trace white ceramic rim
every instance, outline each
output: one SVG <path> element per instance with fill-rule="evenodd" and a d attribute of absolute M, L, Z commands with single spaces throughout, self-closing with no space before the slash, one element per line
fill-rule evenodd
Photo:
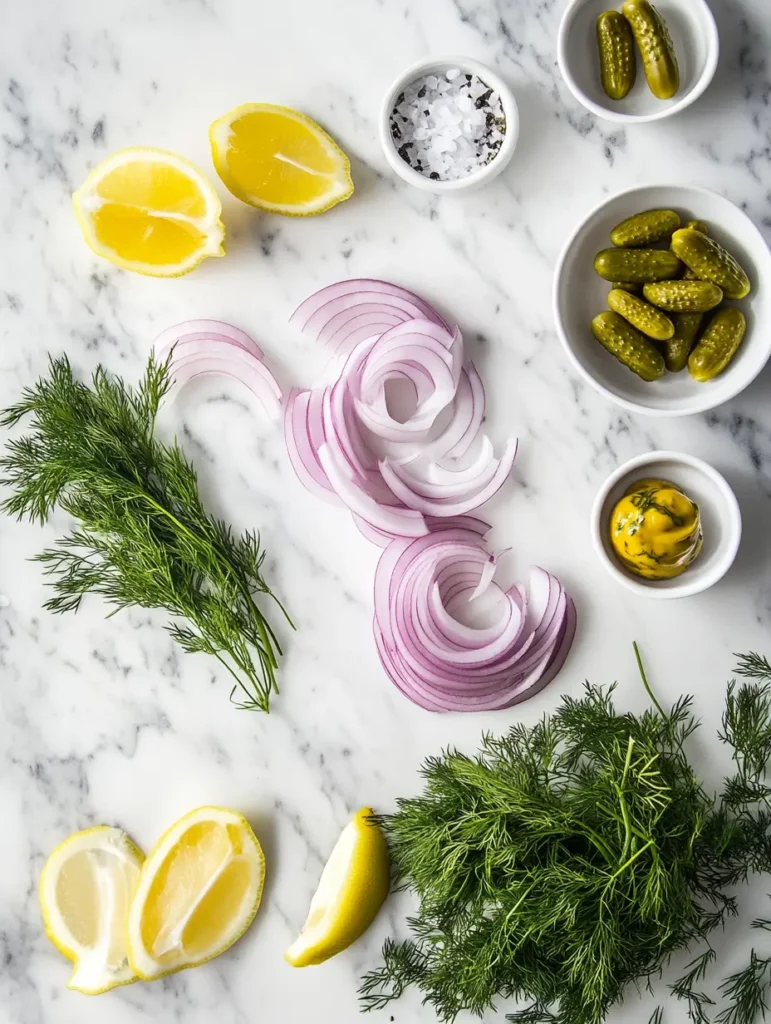
<path fill-rule="evenodd" d="M 609 476 L 598 492 L 593 505 L 590 518 L 590 529 L 593 545 L 600 560 L 610 575 L 630 591 L 649 598 L 662 600 L 685 598 L 705 591 L 722 579 L 734 563 L 740 545 L 742 533 L 742 522 L 740 506 L 733 490 L 721 473 L 709 464 L 694 456 L 674 451 L 659 450 L 634 457 L 622 465 Z M 663 461 L 678 462 L 699 471 L 711 481 L 723 495 L 728 509 L 729 519 L 727 525 L 730 540 L 723 555 L 710 572 L 689 582 L 687 574 L 681 577 L 682 583 L 664 588 L 656 588 L 655 584 L 641 582 L 626 572 L 609 556 L 604 544 L 602 531 L 606 525 L 602 520 L 603 509 L 609 494 L 618 482 L 635 470 L 651 464 Z"/>
<path fill-rule="evenodd" d="M 576 9 L 587 0 L 572 0 L 564 12 L 558 29 L 557 50 L 558 65 L 563 79 L 573 95 L 582 105 L 602 119 L 618 123 L 642 123 L 651 122 L 673 116 L 688 107 L 704 93 L 714 77 L 718 64 L 720 48 L 719 34 L 714 16 L 706 0 L 691 0 L 700 4 L 703 10 L 708 39 L 708 50 L 706 63 L 701 75 L 691 90 L 677 102 L 651 114 L 630 114 L 606 108 L 589 98 L 578 85 L 570 69 L 567 57 L 569 28 L 569 24 Z"/>
<path fill-rule="evenodd" d="M 520 123 L 518 107 L 513 91 L 494 70 L 474 59 L 451 54 L 418 61 L 406 68 L 394 81 L 386 93 L 381 106 L 379 125 L 381 144 L 388 163 L 400 178 L 420 189 L 437 194 L 444 194 L 477 188 L 499 175 L 510 161 L 517 144 Z M 506 120 L 506 131 L 501 148 L 493 160 L 478 171 L 462 179 L 450 181 L 434 181 L 409 166 L 399 155 L 391 133 L 390 118 L 396 97 L 410 82 L 441 66 L 456 66 L 466 73 L 475 74 L 495 91 L 499 93 Z"/>
<path fill-rule="evenodd" d="M 666 409 L 646 407 L 618 395 L 598 381 L 581 363 L 572 348 L 562 321 L 559 306 L 559 289 L 568 253 L 576 239 L 589 222 L 607 206 L 618 198 L 651 188 L 681 188 L 720 199 L 733 205 L 744 217 L 748 226 L 767 250 L 768 246 L 758 227 L 740 207 L 719 193 L 701 186 L 669 183 L 646 183 L 625 189 L 602 200 L 582 219 L 570 235 L 562 249 L 555 270 L 552 297 L 553 315 L 558 335 L 572 365 L 583 379 L 597 391 L 613 402 L 631 412 L 656 418 L 676 418 L 704 413 L 730 401 L 747 388 L 759 376 L 771 356 L 771 336 L 766 340 L 767 357 L 752 376 L 736 383 L 734 387 L 716 400 L 712 400 L 707 387 L 703 400 L 695 401 L 692 407 L 687 409 Z"/>

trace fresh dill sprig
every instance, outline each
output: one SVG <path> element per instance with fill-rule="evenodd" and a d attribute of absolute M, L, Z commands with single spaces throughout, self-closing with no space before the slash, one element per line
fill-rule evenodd
<path fill-rule="evenodd" d="M 648 985 L 679 951 L 692 949 L 697 955 L 670 990 L 686 1002 L 694 1024 L 707 1024 L 714 1001 L 703 989 L 715 957 L 708 935 L 736 913 L 736 899 L 727 889 L 753 871 L 771 870 L 771 796 L 763 777 L 771 752 L 771 689 L 754 682 L 729 688 L 721 737 L 734 751 L 735 772 L 719 796 L 706 792 L 687 758 L 687 740 L 698 726 L 689 696 L 664 711 L 638 662 L 652 707 L 639 716 L 615 710 L 613 687 L 603 689 L 587 684 L 582 698 L 564 697 L 558 710 L 532 727 L 516 724 L 501 738 L 485 736 L 475 758 L 451 749 L 423 764 L 423 794 L 398 801 L 395 813 L 379 818 L 388 837 L 398 883 L 416 894 L 419 904 L 407 941 L 385 943 L 382 966 L 365 976 L 360 993 L 364 1009 L 381 1009 L 412 985 L 442 1021 L 451 1022 L 463 1010 L 481 1015 L 503 998 L 524 1005 L 508 1018 L 517 1024 L 599 1024 L 631 986 Z M 719 1024 L 752 1024 L 747 1016 L 739 1014 Z M 752 1003 L 741 985 L 726 994 L 743 996 L 745 1009 Z M 746 663 L 754 672 L 767 669 L 760 660 Z M 756 981 L 764 982 L 755 958 Z"/>
<path fill-rule="evenodd" d="M 135 389 L 98 367 L 89 385 L 75 378 L 67 358 L 50 358 L 48 375 L 24 391 L 20 401 L 3 413 L 0 422 L 8 428 L 30 418 L 31 433 L 10 441 L 0 463 L 0 482 L 14 491 L 0 506 L 5 513 L 43 523 L 58 506 L 79 524 L 38 557 L 56 594 L 45 603 L 55 613 L 77 610 L 87 592 L 99 593 L 116 611 L 131 606 L 166 609 L 171 615 L 168 631 L 186 652 L 205 652 L 218 659 L 235 680 L 231 696 L 240 707 L 268 711 L 271 693 L 277 692 L 276 671 L 281 650 L 277 636 L 255 599 L 276 601 L 262 575 L 264 556 L 257 533 L 248 532 L 236 538 L 227 524 L 210 516 L 201 504 L 195 471 L 176 442 L 166 445 L 153 436 L 158 409 L 170 386 L 169 364 L 149 360 L 144 377 Z"/>
<path fill-rule="evenodd" d="M 729 1000 L 729 1004 L 716 1016 L 717 1024 L 753 1024 L 760 1014 L 765 1020 L 768 993 L 771 988 L 771 957 L 765 958 L 757 956 L 753 949 L 749 965 L 741 971 L 731 976 L 720 986 L 721 990 Z"/>

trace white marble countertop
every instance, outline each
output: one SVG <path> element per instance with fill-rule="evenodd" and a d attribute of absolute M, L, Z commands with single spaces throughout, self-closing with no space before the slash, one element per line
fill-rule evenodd
<path fill-rule="evenodd" d="M 380 669 L 371 635 L 371 584 L 377 554 L 340 511 L 304 492 L 288 466 L 280 431 L 268 431 L 243 396 L 216 385 L 181 405 L 184 445 L 196 462 L 209 503 L 239 527 L 258 526 L 269 553 L 269 574 L 298 624 L 281 672 L 282 694 L 269 718 L 229 707 L 227 681 L 207 658 L 178 654 L 156 615 L 133 611 L 106 620 L 99 599 L 89 600 L 77 616 L 56 618 L 41 609 L 46 593 L 39 569 L 25 560 L 55 536 L 62 519 L 42 528 L 0 520 L 0 665 L 0 1021 L 15 1024 L 211 1024 L 356 1024 L 358 980 L 402 915 L 393 901 L 364 939 L 324 967 L 294 972 L 281 956 L 302 920 L 325 858 L 350 813 L 365 802 L 387 811 L 396 797 L 417 791 L 420 760 L 450 743 L 473 749 L 481 731 L 533 720 L 584 681 L 620 681 L 619 702 L 641 707 L 630 644 L 640 641 L 655 685 L 664 698 L 692 690 L 706 727 L 698 751 L 710 750 L 734 651 L 771 651 L 768 518 L 771 511 L 771 373 L 767 370 L 741 398 L 709 415 L 662 423 L 626 415 L 579 382 L 564 360 L 552 322 L 550 289 L 558 251 L 575 222 L 605 195 L 643 181 L 696 183 L 718 190 L 742 206 L 771 238 L 771 19 L 766 0 L 715 0 L 723 51 L 716 81 L 702 100 L 678 118 L 628 129 L 598 121 L 577 105 L 559 79 L 554 42 L 564 0 L 354 0 L 254 3 L 249 0 L 28 0 L 5 7 L 0 38 L 0 236 L 0 404 L 5 406 L 45 367 L 46 353 L 65 351 L 84 373 L 99 363 L 136 377 L 157 330 L 190 317 L 218 317 L 241 325 L 260 340 L 283 381 L 310 382 L 315 362 L 311 346 L 285 324 L 294 305 L 318 286 L 348 276 L 379 276 L 412 287 L 460 322 L 488 387 L 491 435 L 498 445 L 511 433 L 522 440 L 513 480 L 489 508 L 499 546 L 513 545 L 512 574 L 537 561 L 560 576 L 578 602 L 580 632 L 567 667 L 551 686 L 526 706 L 483 716 L 431 716 L 401 698 Z M 147 847 L 178 814 L 210 801 L 247 812 L 267 852 L 268 884 L 258 921 L 233 951 L 199 970 L 90 1000 L 66 990 L 67 966 L 42 934 L 35 886 L 47 852 L 71 831 L 101 822 L 119 824 Z M 159 281 L 124 273 L 93 257 L 80 238 L 68 197 L 91 167 L 113 149 L 136 144 L 162 145 L 196 160 L 214 179 L 206 128 L 216 116 L 248 100 L 270 100 L 300 108 L 324 124 L 351 155 L 357 194 L 328 215 L 301 221 L 259 215 L 222 192 L 230 252 L 181 280 Z M 620 461 L 654 447 L 677 448 L 708 459 L 734 484 L 744 512 L 745 538 L 735 569 L 710 593 L 675 604 L 638 600 L 608 578 L 587 543 L 587 516 L 598 485 Z M 477 195 L 436 200 L 394 180 L 379 148 L 375 123 L 381 94 L 405 64 L 440 51 L 464 53 L 494 64 L 516 90 L 522 119 L 519 147 L 505 175 Z M 435 1017 L 412 996 L 372 1020 L 429 1024 Z M 633 996 L 624 1014 L 647 1021 L 652 1005 Z M 748 941 L 746 918 L 730 935 Z M 684 1007 L 674 1007 L 668 1020 L 686 1020 Z M 708 779 L 721 770 L 710 757 Z"/>

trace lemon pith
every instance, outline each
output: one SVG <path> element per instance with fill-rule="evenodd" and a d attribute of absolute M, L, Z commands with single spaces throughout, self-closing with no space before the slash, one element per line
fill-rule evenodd
<path fill-rule="evenodd" d="M 307 216 L 323 212 L 349 197 L 354 191 L 349 159 L 329 135 L 311 119 L 290 108 L 269 104 L 244 104 L 213 122 L 209 133 L 214 165 L 224 184 L 239 199 L 263 210 L 294 216 Z"/>
<path fill-rule="evenodd" d="M 323 871 L 318 888 L 311 902 L 308 916 L 298 937 L 286 952 L 285 957 L 291 966 L 300 967 L 320 964 L 348 947 L 364 933 L 374 920 L 388 893 L 390 878 L 389 853 L 383 831 L 371 819 L 373 809 L 366 807 L 359 810 L 341 834 Z"/>
<path fill-rule="evenodd" d="M 220 807 L 203 807 L 190 812 L 169 828 L 149 853 L 145 861 L 128 920 L 128 952 L 130 963 L 138 976 L 147 981 L 184 969 L 200 965 L 225 951 L 248 929 L 258 909 L 263 887 L 265 864 L 262 849 L 246 819 L 235 812 Z"/>
<path fill-rule="evenodd" d="M 117 151 L 96 167 L 73 196 L 75 213 L 86 241 L 93 251 L 120 267 L 146 275 L 164 277 L 180 276 L 193 270 L 206 256 L 223 256 L 224 228 L 220 219 L 221 205 L 214 189 L 199 169 L 174 153 L 149 147 L 137 147 Z"/>
<path fill-rule="evenodd" d="M 93 996 L 137 980 L 137 976 L 129 964 L 125 939 L 125 930 L 131 899 L 139 880 L 143 854 L 122 830 L 106 826 L 99 826 L 73 834 L 52 851 L 41 874 L 40 900 L 46 934 L 59 951 L 75 965 L 67 987 Z"/>

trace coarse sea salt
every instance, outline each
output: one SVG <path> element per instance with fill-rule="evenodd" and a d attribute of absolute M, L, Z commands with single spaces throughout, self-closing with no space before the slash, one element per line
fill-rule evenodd
<path fill-rule="evenodd" d="M 499 94 L 488 86 L 476 75 L 464 73 L 458 68 L 451 68 L 443 74 L 436 73 L 416 79 L 398 96 L 390 117 L 391 134 L 400 157 L 416 171 L 434 180 L 451 181 L 463 179 L 489 164 L 498 154 L 506 134 L 506 120 Z"/>

